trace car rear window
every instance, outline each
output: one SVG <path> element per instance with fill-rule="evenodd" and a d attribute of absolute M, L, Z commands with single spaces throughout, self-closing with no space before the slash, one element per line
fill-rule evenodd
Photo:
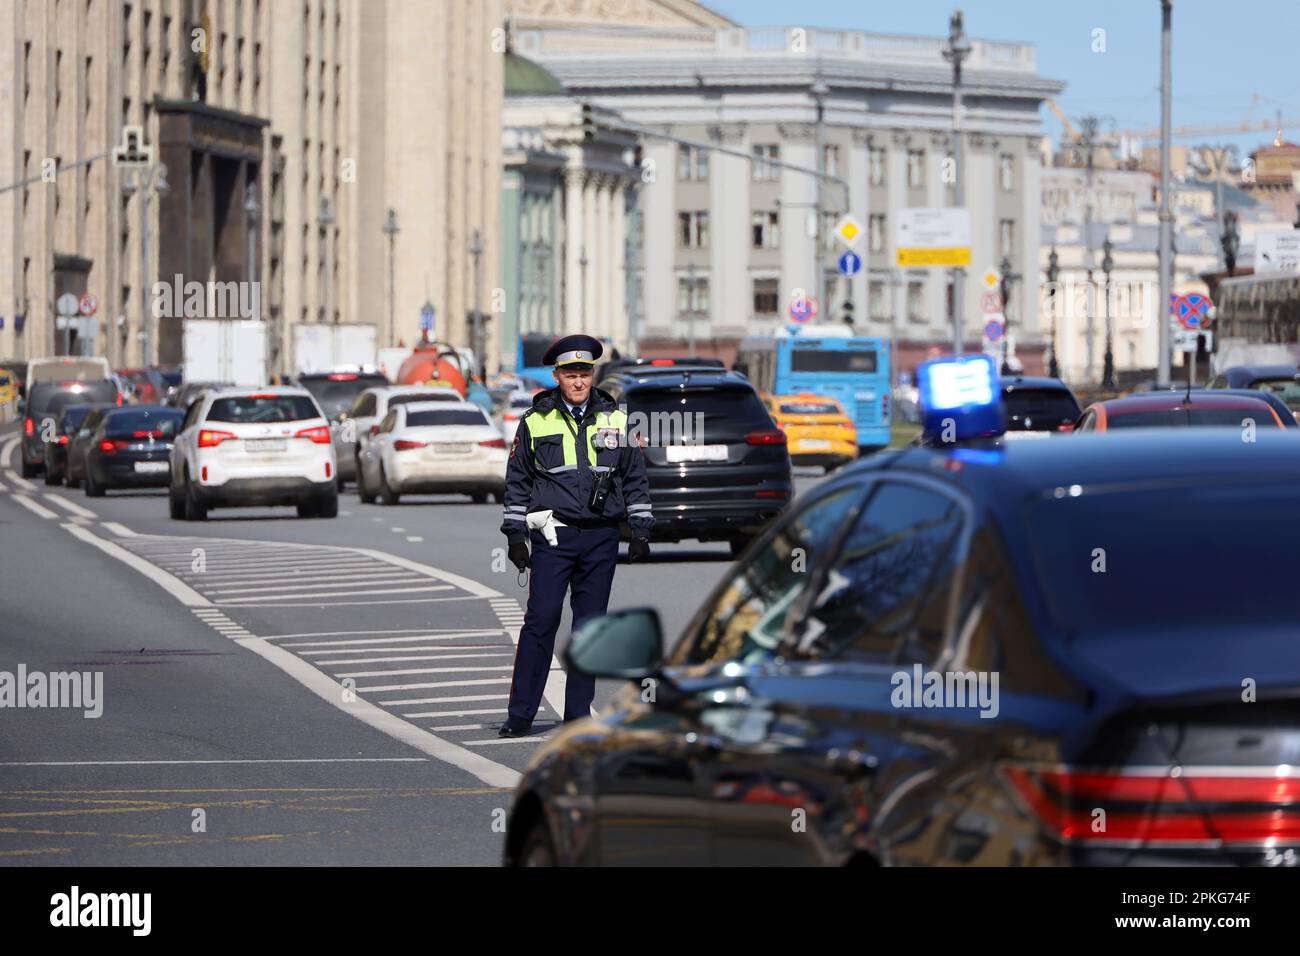
<path fill-rule="evenodd" d="M 877 352 L 873 350 L 845 350 L 795 349 L 791 352 L 791 372 L 842 372 L 873 373 L 877 371 Z"/>
<path fill-rule="evenodd" d="M 327 417 L 334 419 L 349 409 L 356 398 L 365 389 L 389 384 L 387 379 L 381 375 L 338 373 L 347 377 L 334 378 L 327 376 L 300 377 L 299 384 L 313 395 Z"/>
<path fill-rule="evenodd" d="M 432 392 L 424 394 L 417 393 L 394 395 L 389 400 L 389 407 L 414 403 L 436 401 L 459 402 L 463 400 L 460 396 L 447 392 Z"/>
<path fill-rule="evenodd" d="M 642 387 L 629 391 L 625 397 L 630 417 L 640 414 L 650 416 L 676 413 L 676 417 L 657 419 L 651 417 L 643 425 L 635 420 L 629 423 L 633 428 L 647 427 L 660 443 L 677 443 L 673 429 L 688 430 L 695 441 L 707 442 L 739 438 L 749 431 L 771 429 L 775 427 L 762 401 L 752 388 L 741 386 L 701 386 L 688 388 Z M 695 415 L 702 416 L 702 435 L 694 435 Z"/>
<path fill-rule="evenodd" d="M 116 384 L 110 380 L 101 380 L 45 382 L 33 385 L 30 391 L 28 404 L 29 414 L 57 412 L 69 405 L 88 403 L 115 403 L 119 397 Z"/>
<path fill-rule="evenodd" d="M 1207 408 L 1173 409 L 1108 415 L 1107 427 L 1111 430 L 1126 428 L 1184 426 L 1241 426 L 1244 419 L 1253 419 L 1257 425 L 1273 426 L 1277 425 L 1269 408 L 1261 406 L 1253 408 Z"/>
<path fill-rule="evenodd" d="M 65 434 L 71 434 L 79 429 L 81 423 L 85 420 L 92 410 L 92 406 L 84 406 L 78 405 L 65 408 L 61 417 L 60 430 Z"/>
<path fill-rule="evenodd" d="M 1273 628 L 1286 638 L 1278 653 L 1289 653 L 1300 604 L 1294 584 L 1294 542 L 1300 533 L 1300 483 L 1245 480 L 1224 484 L 1149 483 L 1138 489 L 1089 488 L 1083 495 L 1045 498 L 1028 510 L 1025 519 L 1035 555 L 1039 581 L 1054 620 L 1064 634 L 1096 639 L 1113 632 L 1163 639 L 1176 656 L 1178 639 L 1192 630 L 1222 633 L 1225 663 L 1231 660 L 1231 642 L 1245 630 L 1258 634 Z M 1105 573 L 1097 573 L 1098 549 L 1104 551 Z M 1188 577 L 1190 567 L 1207 570 L 1205 575 Z"/>
<path fill-rule="evenodd" d="M 526 409 L 532 406 L 533 400 L 531 396 L 520 396 L 512 399 L 510 406 L 513 409 Z"/>
<path fill-rule="evenodd" d="M 406 425 L 410 427 L 440 426 L 453 425 L 485 425 L 489 422 L 481 409 L 453 408 L 444 409 L 412 411 L 407 414 Z"/>
<path fill-rule="evenodd" d="M 1073 423 L 1082 412 L 1071 393 L 1059 389 L 1027 388 L 1016 388 L 1003 391 L 1003 400 L 1007 418 L 1007 431 L 1042 430 L 1055 430 L 1064 424 Z"/>
<path fill-rule="evenodd" d="M 250 396 L 219 398 L 214 401 L 206 416 L 206 421 L 228 423 L 271 423 L 300 421 L 321 417 L 310 397 L 298 395 L 274 395 L 270 396 Z"/>
<path fill-rule="evenodd" d="M 842 414 L 841 410 L 834 404 L 829 402 L 807 401 L 795 401 L 791 402 L 781 402 L 780 411 L 785 414 L 804 415 L 820 414 L 824 415 L 835 414 Z"/>
<path fill-rule="evenodd" d="M 169 409 L 127 409 L 110 411 L 105 418 L 105 433 L 110 437 L 130 437 L 138 432 L 154 433 L 155 437 L 174 437 L 184 417 L 184 413 Z"/>

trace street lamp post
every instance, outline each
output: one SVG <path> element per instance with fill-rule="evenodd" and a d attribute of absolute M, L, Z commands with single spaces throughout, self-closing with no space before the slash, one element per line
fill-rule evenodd
<path fill-rule="evenodd" d="M 1115 389 L 1114 372 L 1112 319 L 1110 307 L 1110 289 L 1111 275 L 1114 265 L 1114 261 L 1112 257 L 1113 246 L 1108 234 L 1102 244 L 1103 256 L 1101 266 L 1104 276 L 1105 314 L 1105 346 L 1103 372 L 1101 387 L 1108 389 Z"/>
<path fill-rule="evenodd" d="M 483 374 L 486 369 L 486 358 L 483 353 L 484 344 L 482 332 L 482 316 L 480 311 L 481 279 L 481 257 L 484 251 L 479 229 L 474 229 L 468 250 L 473 259 L 474 285 L 474 300 L 471 313 L 471 343 L 479 373 Z"/>
<path fill-rule="evenodd" d="M 972 44 L 964 33 L 962 12 L 958 10 L 951 16 L 948 43 L 943 50 L 943 57 L 953 64 L 953 127 L 954 191 L 954 208 L 964 207 L 961 76 L 962 62 L 971 54 Z M 955 267 L 953 279 L 953 337 L 954 355 L 961 355 L 964 351 L 963 309 L 964 281 L 964 270 L 960 267 Z"/>
<path fill-rule="evenodd" d="M 124 170 L 123 194 L 130 195 L 138 191 L 141 195 L 141 296 L 142 310 L 140 335 L 141 343 L 141 366 L 153 364 L 152 310 L 150 306 L 151 284 L 149 280 L 152 250 L 151 245 L 151 208 L 154 195 L 165 195 L 169 189 L 166 165 L 159 162 Z"/>
<path fill-rule="evenodd" d="M 688 354 L 691 358 L 696 356 L 695 323 L 695 308 L 696 268 L 694 262 L 688 265 L 687 299 L 688 337 Z"/>
<path fill-rule="evenodd" d="M 1003 258 L 1000 264 L 1000 291 L 1002 298 L 1003 320 L 1001 375 L 1011 375 L 1012 370 L 1009 364 L 1009 337 L 1010 324 L 1009 307 L 1011 299 L 1011 287 L 1013 282 L 1018 276 L 1012 272 L 1013 264 L 1008 253 Z"/>
<path fill-rule="evenodd" d="M 324 268 L 323 299 L 324 321 L 331 324 L 336 321 L 333 305 L 333 239 L 332 226 L 335 220 L 330 201 L 327 197 L 321 196 L 320 201 L 318 220 L 324 246 Z"/>
<path fill-rule="evenodd" d="M 256 183 L 246 183 L 243 205 L 245 216 L 246 240 L 246 276 L 250 286 L 256 284 L 258 273 L 257 248 L 258 225 L 260 212 Z M 283 344 L 277 328 L 274 344 L 274 361 L 278 363 Z M 271 380 L 268 371 L 269 363 L 264 355 L 264 367 L 263 378 L 267 381 Z M 259 302 L 259 311 L 261 306 L 261 296 L 257 295 L 253 300 Z M 263 318 L 260 313 L 254 318 L 259 321 Z"/>
<path fill-rule="evenodd" d="M 1059 269 L 1059 257 L 1053 244 L 1049 255 L 1047 273 L 1051 306 L 1051 312 L 1052 324 L 1050 348 L 1049 375 L 1053 378 L 1060 378 L 1060 372 L 1057 351 L 1057 324 L 1059 305 L 1058 293 Z"/>
<path fill-rule="evenodd" d="M 389 246 L 388 265 L 389 279 L 388 328 L 385 340 L 389 348 L 393 346 L 395 334 L 395 239 L 400 230 L 394 208 L 389 208 L 381 231 L 387 236 Z"/>
<path fill-rule="evenodd" d="M 1223 231 L 1221 237 L 1221 246 L 1223 250 L 1225 271 L 1229 277 L 1234 276 L 1240 240 L 1238 225 L 1238 215 L 1235 211 L 1225 213 L 1223 217 Z"/>

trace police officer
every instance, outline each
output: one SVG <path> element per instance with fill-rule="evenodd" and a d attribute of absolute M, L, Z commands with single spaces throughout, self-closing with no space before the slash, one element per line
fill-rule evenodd
<path fill-rule="evenodd" d="M 570 335 L 557 340 L 542 358 L 551 367 L 558 386 L 535 397 L 532 407 L 521 417 L 508 460 L 503 531 L 509 542 L 509 559 L 521 570 L 532 567 L 528 603 L 517 649 L 507 718 L 498 735 L 513 738 L 530 733 L 549 672 L 566 589 L 569 593 L 574 628 L 606 611 L 617 558 L 621 524 L 625 519 L 633 535 L 628 554 L 631 562 L 649 555 L 648 537 L 653 521 L 643 455 L 637 441 L 628 439 L 626 417 L 609 394 L 593 387 L 594 363 L 603 353 L 599 340 L 586 335 Z M 590 716 L 596 681 L 578 674 L 568 674 L 563 718 L 566 722 Z"/>

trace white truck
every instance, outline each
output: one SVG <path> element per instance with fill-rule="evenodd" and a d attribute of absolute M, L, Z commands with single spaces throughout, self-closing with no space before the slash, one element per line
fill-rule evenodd
<path fill-rule="evenodd" d="M 320 324 L 301 323 L 293 325 L 293 362 L 296 373 L 331 371 L 345 368 L 354 369 L 373 370 L 376 362 L 376 328 L 374 324 L 357 323 Z"/>
<path fill-rule="evenodd" d="M 183 351 L 183 377 L 185 382 L 225 382 L 241 386 L 259 386 L 267 383 L 266 355 L 267 337 L 266 323 L 240 319 L 222 319 L 194 318 L 184 320 Z"/>

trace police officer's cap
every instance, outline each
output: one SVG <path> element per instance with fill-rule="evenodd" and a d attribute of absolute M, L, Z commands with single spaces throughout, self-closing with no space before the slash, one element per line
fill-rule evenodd
<path fill-rule="evenodd" d="M 584 334 L 575 334 L 562 337 L 552 344 L 543 357 L 543 364 L 558 368 L 571 365 L 593 366 L 603 353 L 603 347 L 598 339 Z"/>

